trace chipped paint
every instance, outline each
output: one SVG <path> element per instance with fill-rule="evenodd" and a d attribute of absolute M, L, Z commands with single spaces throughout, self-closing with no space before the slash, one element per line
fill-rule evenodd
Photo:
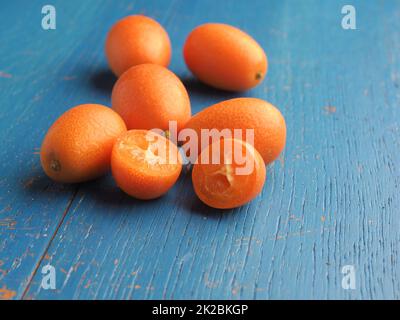
<path fill-rule="evenodd" d="M 91 286 L 92 283 L 90 279 L 89 279 L 85 285 L 84 288 L 87 289 Z"/>
<path fill-rule="evenodd" d="M 64 76 L 63 79 L 65 81 L 69 81 L 74 80 L 78 77 L 74 76 Z"/>
<path fill-rule="evenodd" d="M 33 177 L 27 180 L 23 183 L 24 188 L 29 188 L 33 185 L 36 180 L 36 179 L 37 178 Z"/>
<path fill-rule="evenodd" d="M 0 71 L 0 78 L 12 78 L 12 74 L 7 73 L 2 71 Z"/>
<path fill-rule="evenodd" d="M 3 212 L 8 212 L 12 210 L 12 207 L 9 205 L 0 210 L 0 214 L 5 213 Z"/>
<path fill-rule="evenodd" d="M 290 221 L 303 221 L 303 217 L 300 216 L 300 217 L 295 216 L 297 215 L 291 214 L 288 219 L 288 223 Z"/>
<path fill-rule="evenodd" d="M 16 296 L 16 291 L 10 290 L 4 285 L 1 289 L 0 287 L 0 300 L 9 300 L 14 299 L 12 298 Z"/>
<path fill-rule="evenodd" d="M 318 232 L 323 232 L 327 231 L 334 230 L 335 227 L 333 226 L 329 227 L 326 227 L 314 229 L 307 230 L 296 232 L 291 232 L 283 235 L 279 235 L 279 234 L 273 237 L 269 238 L 269 240 L 282 240 L 293 237 L 300 237 L 304 236 Z"/>
<path fill-rule="evenodd" d="M 79 266 L 83 265 L 84 263 L 80 261 L 79 261 L 72 266 L 72 270 L 75 272 L 78 270 Z"/>
<path fill-rule="evenodd" d="M 181 259 L 180 262 L 181 264 L 185 263 L 190 260 L 193 256 L 194 255 L 190 252 L 186 253 Z"/>
<path fill-rule="evenodd" d="M 219 286 L 219 282 L 217 281 L 210 281 L 209 278 L 209 274 L 207 273 L 205 273 L 203 279 L 205 284 L 207 288 L 217 288 Z"/>
<path fill-rule="evenodd" d="M 324 109 L 327 113 L 332 114 L 336 113 L 337 110 L 336 107 L 332 106 L 327 106 L 325 107 L 324 108 Z"/>
<path fill-rule="evenodd" d="M 17 223 L 17 221 L 13 219 L 9 218 L 4 218 L 6 219 L 0 220 L 0 227 L 6 227 L 8 229 L 15 229 L 15 227 Z"/>

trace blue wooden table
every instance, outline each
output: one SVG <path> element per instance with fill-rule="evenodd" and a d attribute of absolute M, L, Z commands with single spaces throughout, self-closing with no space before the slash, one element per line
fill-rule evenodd
<path fill-rule="evenodd" d="M 400 1 L 351 0 L 356 12 L 357 30 L 342 29 L 342 8 L 348 1 L 287 0 L 231 1 L 47 1 L 56 8 L 56 30 L 43 30 L 41 25 L 43 1 L 2 1 L 0 15 L 0 299 L 193 299 L 359 299 L 400 298 Z M 74 105 L 91 102 L 109 105 L 112 86 L 115 80 L 108 69 L 104 54 L 104 40 L 109 27 L 121 17 L 139 13 L 158 19 L 172 39 L 173 53 L 170 69 L 183 79 L 191 98 L 193 114 L 218 101 L 241 96 L 260 97 L 278 106 L 285 117 L 288 130 L 287 146 L 280 159 L 268 168 L 268 178 L 261 195 L 248 205 L 231 211 L 214 210 L 203 205 L 195 196 L 189 172 L 184 172 L 176 185 L 167 195 L 155 201 L 145 202 L 130 198 L 118 190 L 110 176 L 79 185 L 63 185 L 52 182 L 44 175 L 39 162 L 39 149 L 46 130 L 57 117 Z M 185 38 L 196 25 L 212 21 L 235 25 L 253 35 L 268 53 L 270 68 L 265 81 L 258 87 L 242 94 L 221 92 L 201 84 L 192 77 L 183 61 L 182 48 Z M 56 289 L 45 290 L 41 285 L 45 265 L 53 266 L 56 273 Z M 346 270 L 351 270 L 352 285 L 346 287 L 348 274 Z"/>

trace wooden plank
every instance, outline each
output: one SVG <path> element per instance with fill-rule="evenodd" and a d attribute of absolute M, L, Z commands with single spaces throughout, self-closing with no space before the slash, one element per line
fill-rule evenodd
<path fill-rule="evenodd" d="M 192 79 L 185 66 L 180 52 L 186 36 L 194 26 L 207 21 L 218 21 L 233 24 L 251 33 L 267 51 L 271 69 L 262 86 L 240 95 L 259 97 L 278 105 L 286 118 L 288 130 L 287 146 L 281 159 L 268 168 L 268 179 L 262 194 L 249 205 L 227 212 L 210 209 L 196 199 L 191 186 L 190 173 L 184 173 L 175 187 L 163 198 L 149 202 L 137 201 L 126 196 L 116 188 L 110 176 L 81 186 L 37 269 L 50 262 L 57 270 L 57 290 L 40 289 L 42 275 L 38 271 L 26 290 L 25 299 L 62 298 L 88 299 L 187 298 L 259 299 L 270 298 L 400 298 L 399 237 L 399 220 L 395 218 L 400 206 L 399 189 L 399 71 L 399 38 L 400 8 L 397 1 L 351 1 L 357 10 L 357 30 L 342 30 L 342 1 L 259 1 L 249 4 L 245 1 L 219 2 L 211 1 L 137 2 L 86 2 L 82 8 L 73 1 L 60 5 L 68 30 L 58 27 L 59 36 L 70 38 L 65 45 L 54 38 L 59 48 L 54 54 L 69 64 L 52 63 L 76 78 L 72 81 L 58 83 L 45 96 L 66 107 L 79 99 L 94 100 L 108 104 L 112 79 L 107 72 L 102 48 L 106 29 L 119 17 L 132 13 L 145 13 L 159 20 L 169 32 L 173 45 L 172 69 L 186 82 L 195 112 L 212 103 L 237 96 L 209 88 Z M 354 265 L 356 272 L 356 290 L 344 290 L 341 285 L 344 265 Z M 47 113 L 52 107 L 46 105 L 46 118 L 37 124 L 43 131 L 57 113 Z M 38 119 L 38 114 L 28 109 L 26 116 Z M 40 143 L 41 135 L 31 136 L 32 142 Z M 42 192 L 42 202 L 50 194 Z"/>
<path fill-rule="evenodd" d="M 47 95 L 48 90 L 56 84 L 47 81 L 52 69 L 60 57 L 52 57 L 42 53 L 42 43 L 36 43 L 26 35 L 30 32 L 33 38 L 39 34 L 38 25 L 34 29 L 28 13 L 36 9 L 32 3 L 25 4 L 27 11 L 19 10 L 14 3 L 3 4 L 0 22 L 1 53 L 0 58 L 0 82 L 1 94 L 0 129 L 2 140 L 2 147 L 0 151 L 1 167 L 0 192 L 0 299 L 8 299 L 21 297 L 26 286 L 30 280 L 54 232 L 63 219 L 67 206 L 71 201 L 75 188 L 56 185 L 43 177 L 38 160 L 39 147 L 44 128 L 48 125 L 50 119 L 60 112 L 56 107 L 59 99 Z M 47 99 L 48 104 L 43 104 L 43 99 Z"/>
<path fill-rule="evenodd" d="M 93 21 L 99 11 L 90 8 L 90 4 L 80 5 L 77 11 L 74 6 L 65 6 L 60 2 L 55 2 L 59 10 L 58 20 L 59 29 L 45 32 L 41 27 L 41 4 L 33 2 L 12 1 L 2 5 L 0 16 L 0 33 L 1 45 L 0 66 L 0 86 L 1 90 L 0 129 L 2 139 L 2 147 L 0 151 L 1 166 L 0 189 L 0 299 L 20 298 L 45 255 L 45 251 L 57 229 L 61 224 L 76 193 L 78 186 L 65 186 L 53 183 L 45 177 L 40 166 L 39 155 L 41 141 L 48 127 L 58 116 L 72 105 L 94 99 L 94 94 L 101 100 L 96 91 L 79 83 L 72 84 L 76 79 L 74 72 L 82 65 L 81 52 L 83 43 L 80 39 L 90 37 L 90 29 L 80 32 L 78 28 L 69 28 L 70 25 L 79 25 L 80 20 L 90 16 Z M 84 67 L 89 69 L 95 61 L 89 61 Z"/>

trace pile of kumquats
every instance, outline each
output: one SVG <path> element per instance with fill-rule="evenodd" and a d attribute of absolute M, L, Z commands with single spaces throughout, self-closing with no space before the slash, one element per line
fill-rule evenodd
<path fill-rule="evenodd" d="M 253 98 L 237 98 L 217 103 L 192 116 L 189 96 L 181 80 L 167 68 L 171 57 L 171 46 L 168 34 L 157 21 L 142 15 L 127 16 L 113 25 L 106 38 L 105 51 L 110 68 L 118 78 L 112 90 L 112 108 L 97 104 L 84 104 L 73 107 L 58 118 L 48 131 L 41 146 L 41 164 L 46 174 L 55 181 L 66 183 L 77 183 L 96 178 L 111 170 L 116 183 L 124 192 L 137 199 L 154 199 L 164 194 L 175 184 L 184 166 L 192 167 L 192 180 L 195 193 L 206 204 L 215 208 L 226 209 L 238 207 L 250 201 L 261 192 L 266 178 L 266 166 L 277 158 L 285 146 L 286 138 L 286 127 L 284 118 L 277 108 L 264 100 Z M 243 91 L 256 86 L 264 79 L 268 66 L 266 54 L 259 44 L 249 35 L 237 28 L 226 24 L 208 23 L 197 27 L 187 37 L 183 50 L 184 59 L 191 72 L 201 81 L 215 88 L 231 91 Z"/>

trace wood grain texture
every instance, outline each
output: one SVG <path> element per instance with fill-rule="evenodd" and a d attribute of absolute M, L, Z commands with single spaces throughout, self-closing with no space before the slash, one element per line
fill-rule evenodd
<path fill-rule="evenodd" d="M 41 3 L 16 1 L 6 3 L 0 13 L 0 36 L 2 40 L 0 60 L 0 130 L 2 137 L 0 191 L 0 284 L 9 299 L 182 299 L 186 298 L 247 299 L 363 299 L 400 298 L 399 232 L 400 186 L 399 120 L 400 84 L 400 6 L 398 1 L 351 1 L 357 11 L 357 31 L 343 30 L 341 24 L 343 1 L 233 1 L 219 2 L 207 1 L 52 1 L 57 10 L 57 31 L 45 31 L 40 28 Z M 102 49 L 107 29 L 119 18 L 133 13 L 143 13 L 156 19 L 165 26 L 172 40 L 173 56 L 170 68 L 182 78 L 189 91 L 194 113 L 209 105 L 233 97 L 250 96 L 266 99 L 279 107 L 286 119 L 288 131 L 287 145 L 281 158 L 268 168 L 267 182 L 261 195 L 248 205 L 231 211 L 214 210 L 203 205 L 195 196 L 191 185 L 190 172 L 186 172 L 167 195 L 155 201 L 147 202 L 130 198 L 117 189 L 110 176 L 91 182 L 74 186 L 57 185 L 48 180 L 41 171 L 37 152 L 46 129 L 64 111 L 77 103 L 94 102 L 109 105 L 112 85 L 115 80 L 108 70 Z M 259 87 L 242 94 L 221 92 L 201 84 L 192 77 L 184 64 L 181 52 L 186 35 L 197 25 L 209 21 L 233 24 L 253 35 L 268 53 L 270 68 L 266 79 Z M 41 290 L 41 268 L 50 262 L 57 270 L 57 290 Z M 341 285 L 343 266 L 351 264 L 356 268 L 356 290 L 344 290 Z"/>

